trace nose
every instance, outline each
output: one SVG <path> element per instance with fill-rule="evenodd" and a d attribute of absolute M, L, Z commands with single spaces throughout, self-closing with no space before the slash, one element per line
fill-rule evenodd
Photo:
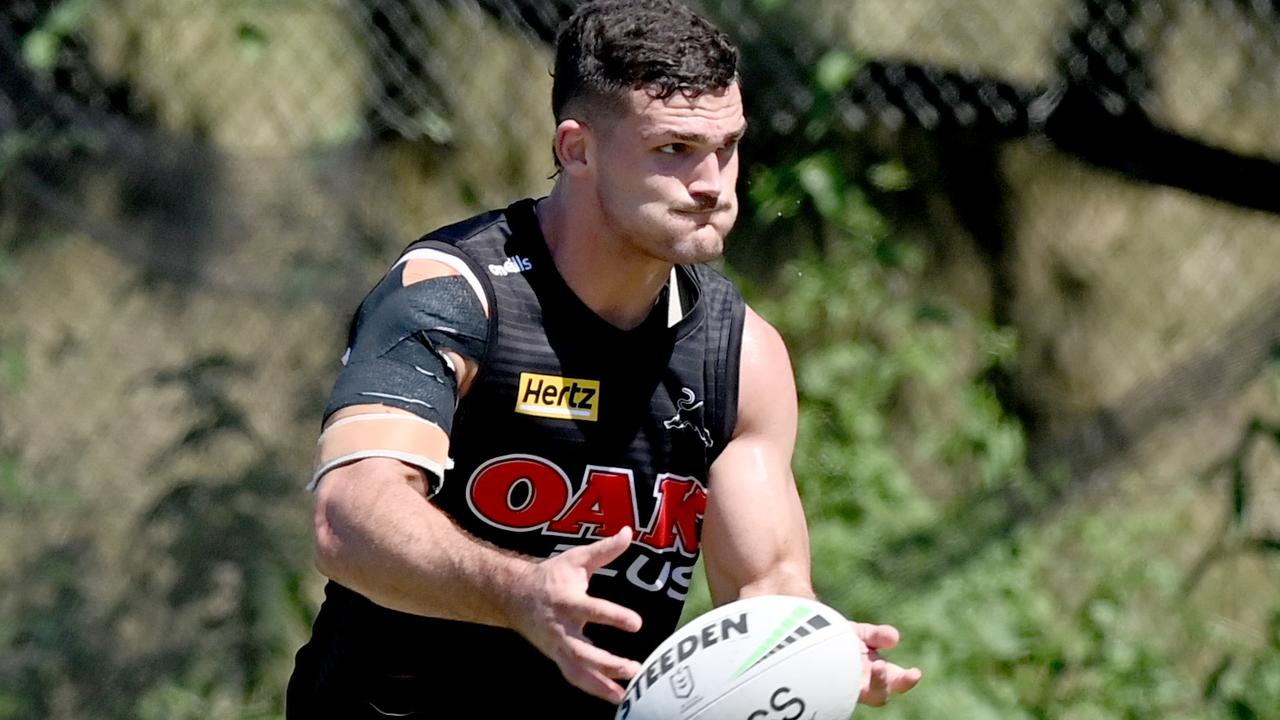
<path fill-rule="evenodd" d="M 718 153 L 712 152 L 702 157 L 692 171 L 687 187 L 690 194 L 695 200 L 709 208 L 715 206 L 718 201 L 721 192 L 723 171 L 721 167 Z"/>

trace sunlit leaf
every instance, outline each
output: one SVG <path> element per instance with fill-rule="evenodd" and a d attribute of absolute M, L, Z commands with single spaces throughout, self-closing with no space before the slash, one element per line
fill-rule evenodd
<path fill-rule="evenodd" d="M 837 50 L 827 52 L 818 62 L 815 71 L 815 78 L 820 88 L 833 93 L 843 89 L 853 78 L 862 64 L 860 60 L 850 53 Z"/>

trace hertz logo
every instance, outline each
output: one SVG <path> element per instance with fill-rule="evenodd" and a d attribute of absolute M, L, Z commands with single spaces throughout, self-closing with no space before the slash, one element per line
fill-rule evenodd
<path fill-rule="evenodd" d="M 515 409 L 517 413 L 549 418 L 594 421 L 598 420 L 600 381 L 527 373 L 521 373 Z"/>

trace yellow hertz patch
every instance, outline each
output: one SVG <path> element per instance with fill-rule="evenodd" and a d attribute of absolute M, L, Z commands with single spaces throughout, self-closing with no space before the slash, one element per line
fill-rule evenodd
<path fill-rule="evenodd" d="M 524 414 L 549 418 L 594 421 L 598 420 L 600 381 L 527 373 L 521 373 L 515 411 Z"/>

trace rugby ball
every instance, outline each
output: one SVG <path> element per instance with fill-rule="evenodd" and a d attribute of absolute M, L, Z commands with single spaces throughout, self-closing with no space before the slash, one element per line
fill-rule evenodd
<path fill-rule="evenodd" d="M 727 604 L 700 616 L 683 626 L 651 653 L 628 686 L 615 720 L 847 720 L 854 710 L 861 686 L 862 649 L 849 622 L 833 609 L 814 600 L 783 596 L 760 596 Z"/>

